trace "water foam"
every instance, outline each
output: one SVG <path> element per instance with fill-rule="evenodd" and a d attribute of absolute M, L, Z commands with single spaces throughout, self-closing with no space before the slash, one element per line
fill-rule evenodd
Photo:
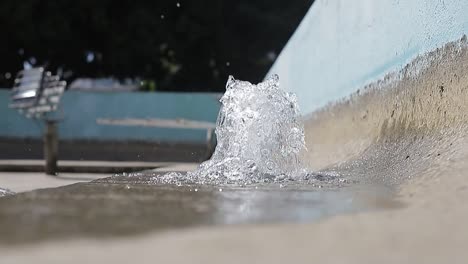
<path fill-rule="evenodd" d="M 7 189 L 0 188 L 0 197 L 11 195 L 15 194 L 15 193 Z"/>
<path fill-rule="evenodd" d="M 197 170 L 185 174 L 173 172 L 160 176 L 152 177 L 155 182 L 182 184 L 238 184 L 242 185 L 260 183 L 284 182 L 308 179 L 311 175 L 303 166 L 299 157 L 301 151 L 306 151 L 304 139 L 304 129 L 303 122 L 295 95 L 279 88 L 279 76 L 274 75 L 264 81 L 256 85 L 246 81 L 235 80 L 231 75 L 227 81 L 226 90 L 220 101 L 222 105 L 218 116 L 216 129 L 217 145 L 211 159 L 201 164 Z"/>

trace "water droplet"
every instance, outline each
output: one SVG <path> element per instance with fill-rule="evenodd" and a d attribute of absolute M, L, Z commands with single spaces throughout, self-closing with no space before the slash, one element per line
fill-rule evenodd
<path fill-rule="evenodd" d="M 273 162 L 269 161 L 268 160 L 267 165 L 268 170 L 272 171 L 274 169 L 274 165 Z"/>
<path fill-rule="evenodd" d="M 90 51 L 89 51 L 85 53 L 85 59 L 87 63 L 92 63 L 94 61 L 95 57 L 94 53 Z"/>
<path fill-rule="evenodd" d="M 228 80 L 226 84 L 226 91 L 227 89 L 231 89 L 235 86 L 236 82 L 236 81 L 232 75 L 231 74 L 228 78 Z M 223 98 L 220 99 L 223 100 Z M 221 111 L 220 112 L 221 114 Z"/>

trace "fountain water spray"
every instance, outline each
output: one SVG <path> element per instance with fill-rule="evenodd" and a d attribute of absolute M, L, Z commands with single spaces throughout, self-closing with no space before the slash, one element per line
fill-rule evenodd
<path fill-rule="evenodd" d="M 299 156 L 300 152 L 305 150 L 304 131 L 302 119 L 295 95 L 279 88 L 279 76 L 274 75 L 257 85 L 245 81 L 235 80 L 231 75 L 227 81 L 226 90 L 220 101 L 222 105 L 217 121 L 216 131 L 217 145 L 214 153 L 211 159 L 201 164 L 197 170 L 183 174 L 173 172 L 162 176 L 154 177 L 155 181 L 169 183 L 229 184 L 227 183 L 244 184 L 275 182 L 295 179 L 307 174 L 300 161 Z"/>

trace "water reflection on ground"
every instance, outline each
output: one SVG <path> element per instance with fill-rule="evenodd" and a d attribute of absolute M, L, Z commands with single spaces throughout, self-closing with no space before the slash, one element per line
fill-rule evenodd
<path fill-rule="evenodd" d="M 8 244 L 25 243 L 48 239 L 86 237 L 106 237 L 138 234 L 149 231 L 188 227 L 233 224 L 245 224 L 307 222 L 338 214 L 385 207 L 391 207 L 397 205 L 391 198 L 391 190 L 366 186 L 362 188 L 358 187 L 321 188 L 303 185 L 280 187 L 280 185 L 264 185 L 241 187 L 152 185 L 148 184 L 145 177 L 114 177 L 87 183 L 79 183 L 63 187 L 39 190 L 4 197 L 0 199 L 0 244 Z"/>

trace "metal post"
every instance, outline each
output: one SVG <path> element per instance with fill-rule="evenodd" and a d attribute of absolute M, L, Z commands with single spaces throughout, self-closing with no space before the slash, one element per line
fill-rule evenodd
<path fill-rule="evenodd" d="M 44 155 L 46 164 L 45 165 L 45 173 L 49 175 L 56 175 L 58 171 L 57 167 L 58 147 L 58 141 L 57 122 L 54 120 L 46 120 L 46 129 L 44 137 Z"/>

